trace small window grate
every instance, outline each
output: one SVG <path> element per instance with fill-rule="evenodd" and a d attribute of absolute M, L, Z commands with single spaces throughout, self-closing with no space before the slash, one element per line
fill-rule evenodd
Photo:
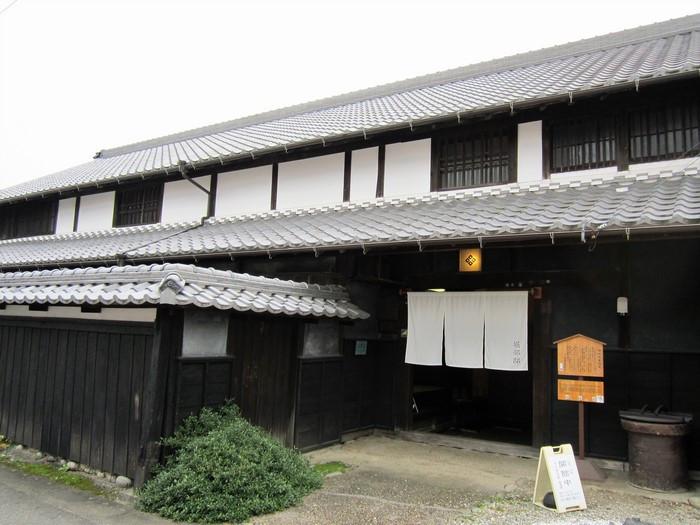
<path fill-rule="evenodd" d="M 118 227 L 123 226 L 130 226 L 156 223 L 160 221 L 163 193 L 163 184 L 152 185 L 141 188 L 118 190 L 116 198 L 116 208 L 114 225 Z"/>
<path fill-rule="evenodd" d="M 514 175 L 512 151 L 514 131 L 509 128 L 500 128 L 477 133 L 447 135 L 435 138 L 437 160 L 435 169 L 437 170 L 436 190 L 449 190 L 480 186 L 502 184 L 511 182 Z"/>
<path fill-rule="evenodd" d="M 677 104 L 661 106 L 652 106 L 633 110 L 630 114 L 630 162 L 636 163 L 662 160 L 697 155 L 700 150 L 700 101 L 692 100 Z"/>
<path fill-rule="evenodd" d="M 598 116 L 587 116 L 554 121 L 551 126 L 551 172 L 555 173 L 612 166 L 616 164 L 616 140 L 615 136 L 616 124 L 614 117 Z"/>
<path fill-rule="evenodd" d="M 4 207 L 0 207 L 0 239 L 8 239 L 53 234 L 55 230 L 55 226 L 57 209 L 57 200 L 49 201 L 38 201 L 12 205 Z"/>

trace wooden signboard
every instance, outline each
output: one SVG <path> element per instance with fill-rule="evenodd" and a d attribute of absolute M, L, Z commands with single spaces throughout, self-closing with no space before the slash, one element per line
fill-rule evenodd
<path fill-rule="evenodd" d="M 557 447 L 543 446 L 540 450 L 536 481 L 533 496 L 533 503 L 542 507 L 561 513 L 577 510 L 585 510 L 587 506 L 573 450 L 570 444 L 565 444 Z M 543 503 L 544 497 L 548 492 L 552 492 L 555 504 L 555 508 L 546 507 Z"/>
<path fill-rule="evenodd" d="M 558 374 L 568 376 L 595 377 L 604 377 L 604 368 L 603 351 L 604 343 L 579 334 L 556 341 L 557 349 Z"/>
<path fill-rule="evenodd" d="M 567 401 L 576 401 L 592 403 L 604 403 L 604 383 L 601 381 L 588 381 L 564 379 L 558 379 L 558 400 Z"/>

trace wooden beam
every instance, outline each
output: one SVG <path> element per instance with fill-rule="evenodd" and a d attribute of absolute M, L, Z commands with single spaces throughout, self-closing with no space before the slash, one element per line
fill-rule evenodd
<path fill-rule="evenodd" d="M 277 203 L 278 181 L 278 163 L 274 163 L 272 166 L 272 174 L 271 195 L 271 199 L 270 210 L 277 210 Z"/>
<path fill-rule="evenodd" d="M 378 169 L 376 191 L 376 198 L 380 198 L 384 196 L 384 185 L 385 163 L 385 145 L 380 145 L 378 149 Z"/>
<path fill-rule="evenodd" d="M 351 176 L 352 154 L 352 150 L 345 151 L 344 166 L 344 175 L 343 198 L 343 202 L 349 202 L 350 198 L 351 190 Z"/>
<path fill-rule="evenodd" d="M 155 326 L 155 333 L 145 381 L 143 399 L 141 445 L 135 474 L 134 485 L 139 488 L 149 479 L 152 469 L 161 460 L 161 447 L 159 443 L 165 432 L 166 413 L 172 411 L 173 407 L 168 407 L 168 401 L 174 398 L 171 393 L 175 387 L 173 380 L 176 356 L 179 352 L 181 341 L 183 314 L 182 310 L 160 307 L 158 311 Z"/>
<path fill-rule="evenodd" d="M 211 175 L 210 182 L 209 191 L 207 197 L 208 197 L 207 210 L 207 218 L 215 216 L 216 210 L 216 200 L 218 184 L 218 173 L 214 173 Z"/>

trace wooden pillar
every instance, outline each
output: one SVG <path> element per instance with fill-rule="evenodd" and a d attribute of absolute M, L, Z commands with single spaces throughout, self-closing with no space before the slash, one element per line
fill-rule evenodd
<path fill-rule="evenodd" d="M 534 330 L 533 339 L 532 379 L 533 383 L 533 413 L 532 446 L 539 447 L 550 444 L 551 436 L 551 390 L 552 345 L 550 329 L 551 300 L 547 298 L 535 301 L 533 325 Z"/>
<path fill-rule="evenodd" d="M 159 442 L 162 436 L 172 431 L 172 414 L 175 406 L 167 406 L 173 403 L 176 378 L 176 359 L 180 352 L 182 341 L 182 333 L 183 311 L 178 309 L 160 307 L 158 311 L 155 324 L 155 334 L 144 387 L 143 421 L 141 437 L 141 445 L 134 482 L 135 487 L 140 487 L 149 479 L 152 468 L 160 461 L 161 449 Z"/>

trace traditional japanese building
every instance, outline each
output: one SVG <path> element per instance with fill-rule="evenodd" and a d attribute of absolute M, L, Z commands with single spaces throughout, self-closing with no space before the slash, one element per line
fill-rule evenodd
<path fill-rule="evenodd" d="M 604 343 L 604 402 L 585 406 L 588 455 L 624 461 L 628 450 L 617 411 L 643 405 L 696 414 L 689 445 L 691 469 L 700 470 L 700 279 L 696 268 L 700 255 L 700 14 L 382 86 L 103 151 L 84 164 L 0 191 L 0 408 L 0 432 L 16 441 L 107 471 L 143 479 L 160 452 L 154 443 L 188 413 L 234 398 L 246 416 L 289 445 L 308 450 L 365 430 L 382 429 L 412 437 L 445 435 L 537 446 L 578 440 L 576 404 L 558 400 L 555 341 L 580 332 Z"/>

